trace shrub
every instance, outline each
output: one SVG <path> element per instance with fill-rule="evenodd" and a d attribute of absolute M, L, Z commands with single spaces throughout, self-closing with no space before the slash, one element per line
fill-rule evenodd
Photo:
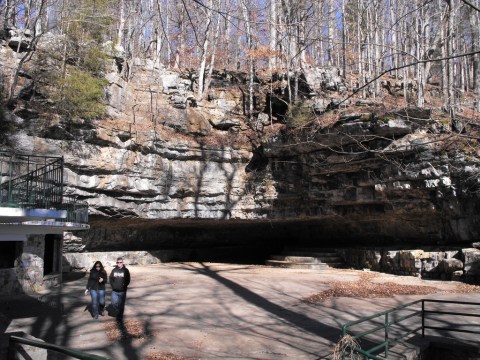
<path fill-rule="evenodd" d="M 89 71 L 95 73 L 99 73 L 104 71 L 106 66 L 106 62 L 108 59 L 106 52 L 100 46 L 96 46 L 95 47 L 93 43 L 88 46 L 81 52 L 80 61 L 80 65 L 84 70 Z"/>
<path fill-rule="evenodd" d="M 104 79 L 97 78 L 85 71 L 76 70 L 64 79 L 60 80 L 60 87 L 57 96 L 59 109 L 63 113 L 71 120 L 77 118 L 82 118 L 86 120 L 91 120 L 103 116 L 105 112 L 105 104 L 101 101 L 104 93 L 104 87 L 109 83 Z"/>
<path fill-rule="evenodd" d="M 308 123 L 312 119 L 313 115 L 311 108 L 305 107 L 303 101 L 299 101 L 289 104 L 286 116 L 288 126 L 296 128 L 304 125 Z"/>

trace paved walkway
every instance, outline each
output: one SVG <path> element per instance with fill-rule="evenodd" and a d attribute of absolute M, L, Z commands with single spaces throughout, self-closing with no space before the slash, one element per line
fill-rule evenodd
<path fill-rule="evenodd" d="M 30 298 L 0 299 L 0 307 L 9 319 L 0 328 L 1 333 L 20 330 L 49 342 L 93 353 L 117 360 L 135 360 L 146 359 L 149 353 L 166 352 L 193 359 L 318 359 L 329 358 L 340 335 L 340 328 L 343 323 L 421 298 L 462 300 L 480 302 L 480 294 L 456 294 L 444 292 L 454 290 L 459 283 L 421 280 L 416 278 L 380 274 L 374 281 L 416 285 L 426 285 L 438 288 L 439 292 L 431 295 L 371 299 L 351 298 L 332 298 L 319 305 L 311 305 L 301 302 L 302 298 L 319 291 L 329 289 L 329 281 L 356 281 L 361 271 L 331 269 L 319 271 L 272 268 L 260 266 L 216 264 L 210 263 L 171 263 L 151 266 L 131 266 L 132 282 L 128 293 L 125 320 L 140 320 L 144 327 L 145 338 L 109 342 L 105 330 L 105 324 L 113 319 L 106 316 L 98 320 L 92 319 L 86 308 L 91 297 L 83 295 L 86 279 L 81 273 L 68 274 L 62 288 L 43 297 L 41 302 Z"/>

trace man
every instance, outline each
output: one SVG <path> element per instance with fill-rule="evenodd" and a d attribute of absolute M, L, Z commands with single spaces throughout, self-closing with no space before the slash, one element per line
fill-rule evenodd
<path fill-rule="evenodd" d="M 115 268 L 111 272 L 109 278 L 110 284 L 112 288 L 112 292 L 111 301 L 116 313 L 116 317 L 117 321 L 122 321 L 126 299 L 127 288 L 130 282 L 130 274 L 128 269 L 124 265 L 122 256 L 117 259 Z"/>

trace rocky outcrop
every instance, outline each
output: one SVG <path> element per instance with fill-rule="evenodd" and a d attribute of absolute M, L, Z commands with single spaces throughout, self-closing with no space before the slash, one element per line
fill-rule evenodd
<path fill-rule="evenodd" d="M 425 278 L 460 281 L 464 281 L 468 283 L 480 283 L 480 251 L 476 249 L 468 248 L 443 251 L 436 249 L 397 250 L 356 248 L 358 249 L 342 249 L 338 250 L 348 266 L 360 269 L 366 269 L 391 273 L 401 275 L 410 275 Z"/>
<path fill-rule="evenodd" d="M 418 244 L 460 243 L 480 238 L 480 209 L 477 192 L 480 169 L 476 147 L 463 140 L 453 146 L 445 124 L 431 117 L 431 111 L 412 109 L 380 112 L 377 102 L 361 101 L 356 108 L 337 109 L 338 120 L 329 125 L 314 125 L 307 130 L 289 130 L 277 121 L 284 115 L 279 109 L 271 118 L 259 105 L 252 124 L 245 114 L 247 108 L 243 78 L 229 72 L 215 73 L 209 93 L 202 101 L 195 96 L 195 76 L 171 71 L 152 61 L 132 60 L 128 65 L 133 77 L 127 81 L 119 66 L 118 54 L 113 54 L 107 74 L 107 117 L 98 121 L 66 120 L 55 114 L 54 104 L 48 101 L 48 86 L 37 77 L 60 65 L 46 51 L 58 45 L 54 37 L 43 36 L 37 46 L 45 50 L 42 56 L 38 52 L 25 70 L 17 92 L 25 88 L 25 95 L 8 114 L 17 129 L 11 140 L 14 151 L 64 156 L 66 168 L 66 192 L 84 198 L 89 204 L 92 217 L 111 221 L 92 221 L 92 231 L 81 236 L 88 241 L 68 241 L 70 251 L 90 251 L 96 242 L 109 246 L 122 241 L 114 230 L 124 220 L 147 219 L 158 225 L 194 220 L 196 230 L 207 224 L 227 228 L 237 221 L 266 224 L 284 222 L 296 230 L 288 233 L 284 224 L 261 234 L 243 232 L 252 242 L 267 241 L 260 236 L 278 237 L 284 242 L 293 241 L 299 233 L 303 242 L 321 246 L 326 245 L 411 243 Z M 304 82 L 312 92 L 306 104 L 318 113 L 335 108 L 346 85 L 335 69 L 310 69 L 304 73 Z M 141 223 L 150 248 L 166 246 L 162 239 L 153 240 L 158 229 Z M 4 63 L 9 59 L 15 66 L 14 50 L 4 45 L 1 53 Z M 198 241 L 208 242 L 216 236 L 210 232 Z M 262 105 L 268 102 L 257 93 L 256 101 Z M 127 236 L 135 237 L 135 232 L 130 229 Z M 452 270 L 456 265 L 450 262 L 447 267 Z"/>

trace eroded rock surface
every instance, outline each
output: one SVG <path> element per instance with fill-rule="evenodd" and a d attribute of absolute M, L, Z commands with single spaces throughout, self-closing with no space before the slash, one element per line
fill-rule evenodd
<path fill-rule="evenodd" d="M 54 104 L 45 105 L 48 89 L 37 76 L 60 65 L 47 54 L 58 45 L 54 38 L 46 36 L 37 46 L 45 52 L 35 56 L 22 75 L 16 89 L 27 94 L 6 114 L 16 129 L 9 140 L 12 149 L 20 152 L 65 156 L 67 193 L 77 195 L 89 203 L 91 215 L 111 222 L 101 221 L 82 237 L 90 240 L 95 233 L 97 243 L 112 244 L 114 229 L 127 219 L 150 219 L 160 225 L 183 220 L 200 220 L 227 228 L 235 221 L 267 224 L 271 221 L 292 223 L 292 238 L 284 237 L 285 226 L 271 227 L 270 237 L 278 236 L 282 242 L 292 241 L 300 228 L 303 242 L 322 246 L 328 244 L 375 244 L 408 243 L 427 244 L 469 242 L 480 239 L 480 208 L 477 194 L 479 167 L 477 147 L 449 146 L 446 126 L 431 117 L 430 111 L 416 109 L 380 111 L 376 103 L 365 102 L 354 108 L 335 110 L 339 118 L 334 124 L 303 132 L 286 131 L 278 111 L 270 117 L 264 110 L 255 115 L 253 125 L 245 114 L 245 77 L 227 72 L 215 73 L 209 93 L 202 101 L 195 96 L 195 77 L 181 75 L 153 62 L 132 61 L 134 77 L 128 81 L 121 75 L 113 55 L 111 66 L 105 77 L 109 81 L 107 117 L 96 121 L 68 121 L 54 114 Z M 306 85 L 312 92 L 312 98 L 304 103 L 318 113 L 324 112 L 345 90 L 345 84 L 335 70 L 310 69 L 305 73 Z M 2 62 L 13 68 L 19 57 L 5 43 L 0 53 Z M 77 240 L 68 242 L 70 251 L 89 251 L 92 245 Z M 253 233 L 249 236 L 252 242 L 262 241 L 261 236 Z M 267 104 L 267 99 L 258 97 L 259 104 Z M 213 239 L 213 234 L 206 234 L 203 239 Z"/>

